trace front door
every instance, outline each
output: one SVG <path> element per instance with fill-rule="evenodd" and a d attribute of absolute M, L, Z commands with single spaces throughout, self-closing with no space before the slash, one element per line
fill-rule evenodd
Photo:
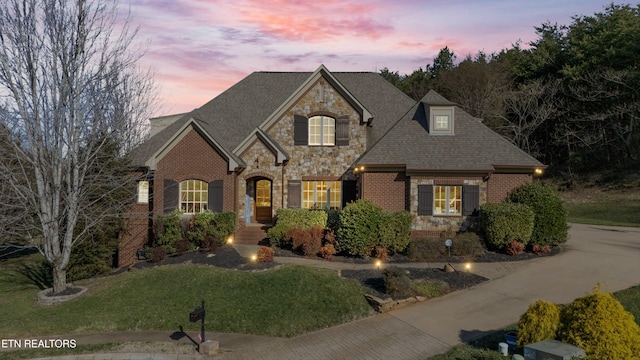
<path fill-rule="evenodd" d="M 261 179 L 256 182 L 255 189 L 255 207 L 256 221 L 263 223 L 271 223 L 272 219 L 272 194 L 271 181 L 266 179 Z"/>

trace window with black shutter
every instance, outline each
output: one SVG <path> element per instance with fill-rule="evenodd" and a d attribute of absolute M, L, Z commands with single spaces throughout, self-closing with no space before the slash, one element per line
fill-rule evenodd
<path fill-rule="evenodd" d="M 294 115 L 294 145 L 308 145 L 308 120 L 306 117 L 299 115 Z"/>
<path fill-rule="evenodd" d="M 170 179 L 164 179 L 164 187 L 163 206 L 163 210 L 165 214 L 171 213 L 174 210 L 178 208 L 179 196 L 179 183 Z"/>
<path fill-rule="evenodd" d="M 433 215 L 433 185 L 418 185 L 418 216 Z"/>
<path fill-rule="evenodd" d="M 345 146 L 349 145 L 349 116 L 344 116 L 336 119 L 336 146 Z"/>
<path fill-rule="evenodd" d="M 468 216 L 472 215 L 476 215 L 479 210 L 479 186 L 475 185 L 466 185 L 462 187 L 462 215 Z"/>
<path fill-rule="evenodd" d="M 287 190 L 288 195 L 288 199 L 287 204 L 288 208 L 301 208 L 301 196 L 302 198 L 301 189 L 301 180 L 289 180 Z"/>
<path fill-rule="evenodd" d="M 215 180 L 208 183 L 208 207 L 211 211 L 218 212 L 223 212 L 223 180 Z"/>

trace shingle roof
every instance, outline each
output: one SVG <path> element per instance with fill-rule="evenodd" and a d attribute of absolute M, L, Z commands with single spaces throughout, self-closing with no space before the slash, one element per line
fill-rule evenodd
<path fill-rule="evenodd" d="M 407 170 L 424 171 L 491 171 L 496 167 L 514 168 L 525 167 L 539 167 L 544 165 L 514 145 L 459 108 L 455 108 L 454 135 L 430 135 L 427 130 L 425 108 L 431 105 L 445 105 L 449 106 L 454 105 L 436 93 L 431 91 L 396 123 L 384 136 L 357 161 L 358 164 L 369 165 L 406 165 Z"/>
<path fill-rule="evenodd" d="M 134 151 L 132 164 L 143 165 L 191 118 L 195 119 L 202 128 L 223 147 L 226 152 L 230 153 L 266 119 L 314 73 L 308 72 L 254 72 L 212 100 L 182 117 L 149 139 Z M 413 104 L 412 100 L 387 82 L 380 75 L 373 73 L 338 73 L 331 73 L 346 87 L 353 96 L 373 113 L 375 117 L 370 137 L 377 139 Z"/>

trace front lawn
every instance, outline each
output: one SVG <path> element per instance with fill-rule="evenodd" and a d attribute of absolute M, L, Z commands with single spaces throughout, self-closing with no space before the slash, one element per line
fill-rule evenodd
<path fill-rule="evenodd" d="M 40 289 L 24 276 L 23 265 L 13 262 L 0 264 L 0 308 L 4 309 L 0 318 L 0 338 L 95 332 L 153 330 L 177 331 L 182 325 L 186 331 L 199 330 L 199 323 L 189 323 L 188 313 L 205 300 L 207 331 L 283 336 L 292 336 L 313 330 L 354 320 L 369 315 L 371 310 L 364 297 L 364 289 L 356 281 L 339 278 L 334 271 L 296 266 L 284 266 L 278 269 L 259 272 L 236 271 L 201 265 L 175 265 L 133 271 L 117 275 L 77 282 L 77 285 L 87 286 L 90 290 L 78 299 L 52 306 L 42 306 L 37 303 L 36 297 Z"/>

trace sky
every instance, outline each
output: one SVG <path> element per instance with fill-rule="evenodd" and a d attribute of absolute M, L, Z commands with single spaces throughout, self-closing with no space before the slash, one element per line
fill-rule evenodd
<path fill-rule="evenodd" d="M 377 72 L 384 68 L 406 75 L 429 64 L 445 45 L 456 54 L 458 60 L 482 51 L 488 54 L 509 48 L 519 40 L 524 47 L 537 38 L 534 28 L 546 23 L 571 24 L 573 16 L 590 16 L 603 11 L 611 1 L 597 0 L 303 0 L 131 0 L 131 23 L 139 28 L 138 39 L 146 50 L 141 64 L 154 72 L 159 91 L 158 106 L 153 115 L 158 116 L 187 112 L 201 106 L 254 71 L 314 71 L 323 63 L 331 72 L 348 71 Z"/>

